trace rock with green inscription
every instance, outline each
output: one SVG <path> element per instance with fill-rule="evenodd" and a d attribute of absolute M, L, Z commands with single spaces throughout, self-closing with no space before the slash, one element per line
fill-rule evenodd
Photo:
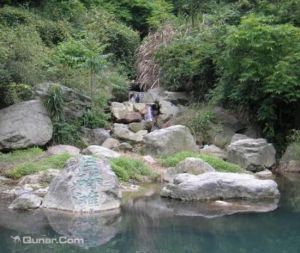
<path fill-rule="evenodd" d="M 47 194 L 44 199 L 43 204 L 43 208 L 63 210 L 74 212 L 92 212 L 101 211 L 119 208 L 121 195 L 119 187 L 119 183 L 117 177 L 106 160 L 99 159 L 91 156 L 78 156 L 68 160 L 64 169 L 51 183 Z"/>

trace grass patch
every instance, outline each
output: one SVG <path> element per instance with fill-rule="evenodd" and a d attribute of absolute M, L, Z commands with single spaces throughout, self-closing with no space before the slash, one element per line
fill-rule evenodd
<path fill-rule="evenodd" d="M 192 157 L 199 158 L 206 162 L 216 169 L 216 171 L 225 172 L 241 172 L 242 170 L 240 166 L 229 162 L 227 162 L 214 156 L 201 154 L 193 152 L 183 151 L 185 152 L 180 152 L 173 155 L 165 156 L 163 156 L 160 160 L 161 165 L 165 167 L 175 167 L 178 163 L 182 161 L 188 157 Z"/>
<path fill-rule="evenodd" d="M 10 178 L 17 179 L 27 175 L 33 174 L 40 171 L 50 169 L 61 169 L 63 168 L 66 161 L 71 157 L 69 154 L 65 153 L 64 154 L 52 155 L 54 156 L 47 157 L 34 162 L 26 162 L 16 166 L 15 168 L 6 172 L 6 176 Z"/>
<path fill-rule="evenodd" d="M 110 162 L 112 169 L 116 174 L 121 181 L 127 181 L 131 179 L 141 181 L 145 175 L 146 176 L 154 179 L 158 175 L 152 171 L 151 170 L 148 166 L 141 161 L 136 159 L 133 159 L 125 157 L 120 157 L 118 158 L 112 159 Z"/>
<path fill-rule="evenodd" d="M 16 163 L 28 161 L 38 157 L 42 155 L 43 154 L 43 150 L 37 147 L 35 147 L 31 148 L 22 150 L 18 150 L 7 153 L 0 153 L 0 163 Z"/>

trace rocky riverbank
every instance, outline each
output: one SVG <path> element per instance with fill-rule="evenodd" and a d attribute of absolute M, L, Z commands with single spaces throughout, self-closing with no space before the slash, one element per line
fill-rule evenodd
<path fill-rule="evenodd" d="M 41 208 L 83 213 L 117 209 L 121 206 L 121 191 L 136 191 L 143 183 L 169 181 L 162 189 L 161 196 L 183 200 L 203 201 L 214 200 L 218 208 L 244 210 L 240 205 L 232 205 L 222 200 L 256 200 L 263 201 L 270 199 L 278 202 L 279 192 L 272 173 L 276 167 L 276 151 L 272 144 L 261 138 L 234 115 L 221 108 L 215 108 L 214 112 L 219 122 L 219 131 L 215 132 L 212 124 L 207 132 L 209 143 L 205 144 L 201 136 L 196 136 L 187 126 L 178 124 L 177 119 L 185 113 L 188 96 L 184 93 L 168 92 L 157 88 L 144 93 L 134 93 L 129 96 L 130 102 L 111 102 L 112 129 L 82 129 L 82 137 L 87 145 L 82 149 L 68 145 L 49 146 L 47 151 L 38 150 L 37 155 L 14 162 L 5 159 L 6 154 L 1 154 L 0 164 L 7 169 L 2 171 L 1 192 L 10 196 L 14 199 L 10 205 L 10 209 L 20 209 L 24 210 Z M 14 105 L 0 111 L 1 126 L 0 131 L 0 149 L 4 151 L 34 146 L 43 146 L 52 139 L 52 124 L 43 105 L 40 101 L 45 95 L 52 84 L 48 84 L 48 88 L 36 93 L 37 99 Z M 76 118 L 88 103 L 88 99 L 68 88 L 64 89 L 73 99 L 67 114 Z M 291 147 L 282 160 L 286 163 L 295 162 L 289 160 Z M 39 125 L 34 124 L 39 118 Z"/>

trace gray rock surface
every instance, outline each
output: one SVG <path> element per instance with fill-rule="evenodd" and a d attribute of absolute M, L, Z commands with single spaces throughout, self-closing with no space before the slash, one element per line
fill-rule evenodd
<path fill-rule="evenodd" d="M 23 186 L 27 184 L 36 184 L 45 185 L 50 184 L 53 179 L 60 173 L 60 170 L 54 169 L 47 169 L 49 170 L 41 171 L 39 172 L 34 174 L 25 176 L 21 178 L 18 184 L 19 186 Z"/>
<path fill-rule="evenodd" d="M 14 200 L 9 207 L 11 209 L 16 209 L 23 210 L 34 209 L 39 208 L 42 203 L 42 198 L 34 194 L 24 194 Z"/>
<path fill-rule="evenodd" d="M 164 91 L 162 95 L 163 100 L 171 102 L 176 105 L 178 104 L 183 105 L 188 103 L 189 101 L 190 103 L 190 96 L 185 92 L 178 92 Z"/>
<path fill-rule="evenodd" d="M 123 122 L 121 123 L 129 124 L 133 122 L 139 122 L 143 119 L 141 114 L 137 112 L 130 112 L 126 114 L 125 114 L 123 119 L 122 119 L 117 122 Z"/>
<path fill-rule="evenodd" d="M 111 112 L 114 118 L 118 121 L 122 121 L 126 115 L 127 114 L 131 112 L 134 112 L 133 103 L 128 102 L 122 103 L 116 102 L 112 102 L 111 107 Z"/>
<path fill-rule="evenodd" d="M 91 129 L 82 127 L 81 130 L 83 141 L 88 145 L 102 145 L 106 139 L 110 138 L 110 135 L 109 130 L 108 130 L 101 128 Z"/>
<path fill-rule="evenodd" d="M 270 168 L 275 165 L 276 161 L 275 157 L 276 153 L 275 149 L 272 144 L 268 143 L 265 139 L 255 139 L 249 138 L 247 139 L 240 139 L 231 143 L 228 147 L 228 160 L 233 163 L 239 164 L 243 168 L 247 170 L 256 172 L 259 171 Z"/>
<path fill-rule="evenodd" d="M 119 150 L 124 152 L 131 151 L 133 150 L 133 146 L 130 144 L 126 142 L 122 142 L 122 144 L 121 142 L 118 148 Z"/>
<path fill-rule="evenodd" d="M 255 174 L 256 177 L 260 179 L 274 179 L 275 177 L 271 171 L 266 169 L 267 170 L 260 171 L 256 173 Z"/>
<path fill-rule="evenodd" d="M 146 130 L 146 122 L 142 121 L 140 122 L 136 122 L 130 123 L 128 127 L 130 128 L 128 129 L 135 133 L 137 133 L 137 132 L 142 130 Z"/>
<path fill-rule="evenodd" d="M 118 148 L 120 144 L 120 143 L 117 139 L 111 138 L 107 138 L 109 139 L 106 139 L 102 145 L 104 147 L 110 149 L 114 149 L 112 150 L 118 149 Z"/>
<path fill-rule="evenodd" d="M 159 101 L 163 98 L 162 97 L 163 90 L 159 87 L 151 89 L 150 89 L 146 92 L 143 93 L 142 100 L 141 102 L 146 103 L 156 103 L 154 102 Z"/>
<path fill-rule="evenodd" d="M 173 118 L 177 117 L 181 112 L 180 108 L 176 106 L 170 102 L 163 100 L 159 102 L 159 111 L 160 113 L 157 120 L 159 126 L 162 127 L 163 127 L 164 124 L 169 121 Z"/>
<path fill-rule="evenodd" d="M 179 163 L 175 168 L 168 168 L 165 173 L 164 178 L 165 182 L 166 181 L 172 182 L 174 178 L 175 178 L 177 174 L 186 173 L 197 175 L 202 174 L 208 172 L 214 172 L 215 170 L 213 167 L 201 159 L 199 158 L 189 157 Z"/>
<path fill-rule="evenodd" d="M 275 181 L 271 180 L 263 180 L 257 179 L 254 175 L 233 173 L 210 172 L 198 175 L 184 174 L 179 174 L 174 178 L 173 183 L 170 183 L 161 190 L 161 196 L 166 197 L 183 200 L 207 200 L 230 199 L 253 199 L 257 200 L 262 199 L 270 199 L 279 197 L 278 187 Z"/>
<path fill-rule="evenodd" d="M 102 146 L 92 145 L 82 151 L 83 154 L 87 155 L 91 155 L 95 156 L 99 158 L 108 158 L 108 159 L 112 158 L 116 158 L 120 157 L 120 154 L 117 152 Z"/>
<path fill-rule="evenodd" d="M 42 146 L 49 142 L 52 137 L 53 127 L 50 119 L 48 115 L 47 111 L 41 102 L 37 100 L 32 100 L 30 101 L 22 102 L 5 108 L 0 111 L 0 150 L 7 149 L 14 149 L 25 148 L 31 146 Z"/>
<path fill-rule="evenodd" d="M 108 210 L 118 208 L 120 207 L 120 198 L 121 196 L 119 188 L 119 183 L 117 177 L 106 160 L 97 159 L 91 156 L 79 156 L 69 159 L 64 169 L 50 184 L 48 192 L 45 196 L 42 207 L 50 209 L 56 209 L 74 212 L 91 212 Z"/>
<path fill-rule="evenodd" d="M 210 155 L 217 157 L 224 160 L 227 160 L 227 157 L 228 155 L 226 151 L 214 145 L 206 145 L 201 149 L 199 151 L 201 154 Z"/>
<path fill-rule="evenodd" d="M 245 135 L 241 134 L 236 134 L 232 137 L 231 142 L 231 143 L 241 140 L 248 139 L 249 137 Z"/>
<path fill-rule="evenodd" d="M 131 131 L 128 129 L 128 125 L 121 124 L 117 124 L 115 123 L 113 127 L 113 136 L 121 140 L 136 142 L 136 143 L 141 142 L 143 141 L 143 137 L 148 133 L 146 130 L 141 130 L 135 133 Z"/>
<path fill-rule="evenodd" d="M 80 149 L 74 146 L 68 145 L 54 145 L 56 146 L 52 146 L 47 149 L 47 154 L 52 155 L 54 155 L 66 153 L 70 155 L 75 156 L 80 154 Z"/>
<path fill-rule="evenodd" d="M 156 130 L 144 136 L 145 149 L 145 153 L 156 156 L 173 154 L 180 151 L 197 151 L 197 147 L 194 139 L 190 131 L 187 127 L 180 125 L 176 125 L 164 129 Z"/>
<path fill-rule="evenodd" d="M 300 171 L 300 144 L 295 142 L 290 144 L 289 144 L 287 148 L 280 161 L 279 167 L 278 170 L 279 173 L 299 173 Z"/>

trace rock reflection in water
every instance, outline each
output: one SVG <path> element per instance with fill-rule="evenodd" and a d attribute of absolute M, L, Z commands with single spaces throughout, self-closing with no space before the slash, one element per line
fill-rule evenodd
<path fill-rule="evenodd" d="M 46 217 L 41 209 L 32 210 L 28 211 L 23 211 L 13 210 L 8 208 L 9 204 L 14 200 L 11 198 L 6 198 L 2 197 L 0 207 L 0 227 L 5 227 L 5 228 L 17 231 L 20 233 L 32 234 L 34 235 L 45 234 L 48 230 L 48 222 Z"/>
<path fill-rule="evenodd" d="M 49 224 L 58 234 L 66 237 L 72 239 L 77 238 L 81 238 L 84 240 L 84 244 L 78 244 L 78 246 L 86 248 L 96 247 L 104 244 L 108 242 L 115 237 L 119 230 L 121 219 L 120 209 L 115 209 L 115 210 L 96 213 L 90 214 L 76 214 L 57 211 L 49 210 L 44 210 L 45 214 L 49 220 Z"/>
<path fill-rule="evenodd" d="M 131 203 L 127 203 L 127 208 L 133 210 L 137 210 L 144 213 L 152 218 L 156 218 L 170 216 L 200 216 L 208 218 L 220 217 L 226 215 L 231 215 L 236 213 L 249 212 L 269 212 L 275 210 L 278 206 L 279 199 L 273 199 L 261 201 L 236 200 L 222 201 L 198 201 L 186 202 L 177 200 L 165 199 L 161 198 L 155 194 L 152 196 L 147 198 L 143 198 L 137 199 Z"/>
<path fill-rule="evenodd" d="M 286 198 L 283 198 L 282 201 L 282 207 L 283 205 L 285 209 L 287 209 L 291 212 L 300 212 L 300 175 L 295 173 L 287 173 L 277 179 L 279 186 L 281 192 L 286 195 L 290 197 Z"/>
<path fill-rule="evenodd" d="M 267 212 L 275 210 L 278 206 L 278 200 L 274 200 L 261 202 L 237 201 L 233 202 L 186 202 L 160 198 L 156 192 L 151 196 L 145 197 L 138 197 L 127 202 L 123 207 L 124 215 L 128 220 L 126 222 L 126 230 L 123 234 L 131 233 L 130 238 L 136 238 L 126 245 L 126 252 L 133 252 L 137 249 L 143 252 L 159 252 L 158 249 L 169 249 L 161 252 L 183 252 L 184 244 L 189 250 L 193 249 L 196 251 L 185 251 L 188 252 L 200 252 L 198 243 L 194 244 L 198 240 L 203 240 L 203 245 L 207 245 L 207 233 L 215 236 L 232 231 L 235 233 L 241 230 L 246 229 L 240 221 L 242 216 L 241 214 L 236 220 L 236 216 L 230 216 L 232 226 L 228 226 L 224 224 L 229 219 L 222 216 L 243 212 Z M 256 224 L 250 222 L 245 226 L 251 231 L 257 231 Z M 182 241 L 182 238 L 189 239 L 191 241 Z M 185 237 L 190 234 L 194 236 L 190 238 Z M 167 237 L 171 230 L 172 237 Z M 207 219 L 218 217 L 220 219 Z M 197 239 L 193 237 L 198 235 Z"/>

